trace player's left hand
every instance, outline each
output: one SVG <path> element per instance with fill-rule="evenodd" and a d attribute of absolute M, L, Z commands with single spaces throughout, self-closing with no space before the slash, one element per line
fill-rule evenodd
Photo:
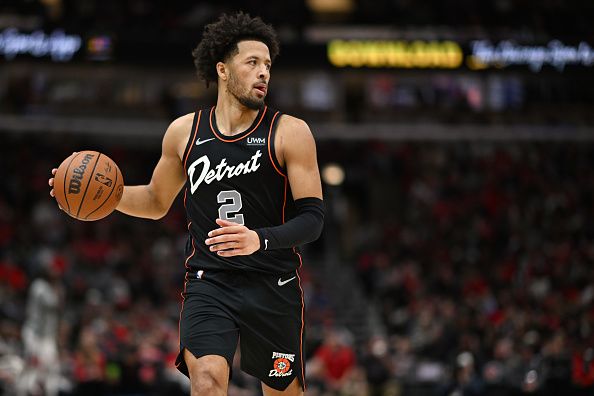
<path fill-rule="evenodd" d="M 216 253 L 220 256 L 225 257 L 229 257 L 241 255 L 249 255 L 260 249 L 260 241 L 257 233 L 242 225 L 222 219 L 217 219 L 216 222 L 220 227 L 209 232 L 208 234 L 209 238 L 205 240 L 206 245 L 210 246 L 209 250 Z"/>

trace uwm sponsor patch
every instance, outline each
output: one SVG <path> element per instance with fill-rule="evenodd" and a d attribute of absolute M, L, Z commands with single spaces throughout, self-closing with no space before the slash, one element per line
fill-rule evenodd
<path fill-rule="evenodd" d="M 248 137 L 247 140 L 247 145 L 252 145 L 261 146 L 266 145 L 266 138 L 258 137 Z"/>
<path fill-rule="evenodd" d="M 295 359 L 295 354 L 285 354 L 277 352 L 273 352 L 272 356 L 273 362 L 273 369 L 269 373 L 269 377 L 283 377 L 292 375 L 291 363 L 293 363 Z"/>

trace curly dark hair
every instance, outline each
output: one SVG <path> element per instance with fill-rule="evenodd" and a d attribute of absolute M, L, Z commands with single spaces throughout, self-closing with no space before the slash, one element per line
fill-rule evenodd
<path fill-rule="evenodd" d="M 216 69 L 216 65 L 219 61 L 224 62 L 234 55 L 238 52 L 237 43 L 244 40 L 254 40 L 263 42 L 268 47 L 272 62 L 278 54 L 279 50 L 279 42 L 275 31 L 272 26 L 264 23 L 260 17 L 253 18 L 248 14 L 239 11 L 237 14 L 233 15 L 222 14 L 218 21 L 205 26 L 202 39 L 198 45 L 192 52 L 198 76 L 206 82 L 208 88 L 209 82 L 218 82 L 218 75 Z"/>

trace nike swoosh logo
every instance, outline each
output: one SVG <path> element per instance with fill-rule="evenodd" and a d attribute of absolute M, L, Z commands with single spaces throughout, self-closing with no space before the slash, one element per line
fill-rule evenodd
<path fill-rule="evenodd" d="M 208 142 L 215 139 L 216 138 L 211 138 L 203 140 L 200 140 L 200 138 L 198 138 L 195 143 L 196 145 L 200 145 L 204 143 Z"/>
<path fill-rule="evenodd" d="M 268 241 L 269 243 L 268 239 L 263 240 L 265 241 L 265 249 L 263 250 L 267 250 L 268 246 Z"/>
<path fill-rule="evenodd" d="M 278 280 L 278 286 L 282 286 L 286 284 L 296 278 L 296 276 L 293 277 L 283 281 L 280 277 Z"/>

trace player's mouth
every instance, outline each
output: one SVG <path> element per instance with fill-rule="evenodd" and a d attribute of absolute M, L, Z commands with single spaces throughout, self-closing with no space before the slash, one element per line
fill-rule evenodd
<path fill-rule="evenodd" d="M 254 86 L 254 87 L 262 96 L 266 95 L 267 91 L 267 85 L 263 83 L 259 83 Z"/>

